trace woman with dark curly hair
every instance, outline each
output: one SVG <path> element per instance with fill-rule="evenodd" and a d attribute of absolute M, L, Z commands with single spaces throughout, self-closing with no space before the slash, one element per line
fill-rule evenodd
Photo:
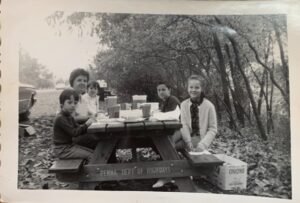
<path fill-rule="evenodd" d="M 88 114 L 88 110 L 87 105 L 82 98 L 82 96 L 87 90 L 87 86 L 89 79 L 89 74 L 86 70 L 79 68 L 77 68 L 71 72 L 69 79 L 70 86 L 77 92 L 79 96 L 79 100 L 77 105 L 76 108 L 74 116 L 75 120 L 80 123 L 85 122 L 89 118 Z"/>
<path fill-rule="evenodd" d="M 69 79 L 70 86 L 78 93 L 79 97 L 79 99 L 77 105 L 76 105 L 74 114 L 72 115 L 77 123 L 81 124 L 86 122 L 89 118 L 94 118 L 95 120 L 94 115 L 89 115 L 88 112 L 88 106 L 86 102 L 82 97 L 83 94 L 86 93 L 87 89 L 87 85 L 89 80 L 89 73 L 85 70 L 81 68 L 77 68 L 71 72 Z M 94 136 L 89 134 L 84 136 L 80 136 L 73 138 L 73 141 L 77 144 L 94 149 L 96 146 L 98 139 Z"/>

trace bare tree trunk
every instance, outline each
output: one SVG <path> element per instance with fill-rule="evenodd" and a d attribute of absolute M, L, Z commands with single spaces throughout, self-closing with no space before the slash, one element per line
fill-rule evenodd
<path fill-rule="evenodd" d="M 282 95 L 284 99 L 288 105 L 289 107 L 289 96 L 284 89 L 280 86 L 276 80 L 275 80 L 273 71 L 263 62 L 261 60 L 257 51 L 249 40 L 248 39 L 248 44 L 251 50 L 254 52 L 255 56 L 256 59 L 258 63 L 264 67 L 270 74 L 270 78 L 272 82 L 278 89 Z"/>
<path fill-rule="evenodd" d="M 288 97 L 289 95 L 289 74 L 288 65 L 284 52 L 283 44 L 280 36 L 281 34 L 279 29 L 277 23 L 273 21 L 273 25 L 275 32 L 276 38 L 279 46 L 281 62 L 282 63 L 283 73 L 285 78 L 286 86 L 286 90 Z"/>
<path fill-rule="evenodd" d="M 259 115 L 256 107 L 256 103 L 253 94 L 252 89 L 251 89 L 249 81 L 246 75 L 241 66 L 240 56 L 239 55 L 239 51 L 237 47 L 237 43 L 233 37 L 229 35 L 227 35 L 227 36 L 231 43 L 236 57 L 236 64 L 245 82 L 246 87 L 249 97 L 254 115 L 256 119 L 258 129 L 262 138 L 262 139 L 267 140 L 267 136 L 264 129 L 263 124 Z"/>
<path fill-rule="evenodd" d="M 235 120 L 234 122 L 232 111 L 230 100 L 229 91 L 229 83 L 227 79 L 226 67 L 225 65 L 224 58 L 221 47 L 220 42 L 216 33 L 214 31 L 213 35 L 214 43 L 218 58 L 219 63 L 219 67 L 222 85 L 222 90 L 224 98 L 224 103 L 228 112 L 230 115 L 230 124 L 229 122 L 230 128 L 233 128 L 234 124 Z"/>
<path fill-rule="evenodd" d="M 267 130 L 268 134 L 272 131 L 270 130 L 274 131 L 273 113 L 272 110 L 273 110 L 272 105 L 273 107 L 273 98 L 274 86 L 272 83 L 271 85 L 270 97 L 269 102 L 267 99 L 267 106 L 266 104 L 267 110 Z M 272 66 L 272 69 L 274 69 L 274 61 Z"/>
<path fill-rule="evenodd" d="M 245 124 L 245 118 L 244 120 L 245 112 L 243 108 L 241 99 L 244 95 L 244 91 L 241 87 L 241 77 L 236 68 L 234 67 L 231 54 L 230 53 L 230 49 L 227 43 L 225 46 L 225 49 L 228 57 L 231 75 L 233 83 L 234 88 L 231 92 L 233 99 L 233 104 L 235 108 L 237 118 L 242 126 L 243 128 Z"/>
<path fill-rule="evenodd" d="M 264 89 L 266 85 L 265 84 L 266 82 L 267 72 L 268 71 L 264 70 L 260 86 L 261 89 L 260 90 L 258 101 L 257 110 L 258 108 L 258 114 L 261 115 L 261 109 L 263 98 L 264 97 L 265 97 Z"/>
<path fill-rule="evenodd" d="M 219 99 L 216 93 L 214 93 L 215 103 L 217 116 L 219 120 L 222 120 L 222 116 L 219 103 Z"/>
<path fill-rule="evenodd" d="M 264 69 L 262 78 L 261 82 L 258 81 L 259 84 L 260 82 L 260 92 L 258 102 L 258 112 L 260 116 L 261 114 L 261 109 L 263 98 L 263 96 L 266 97 L 266 94 L 264 90 L 264 89 L 266 85 L 266 92 L 268 92 L 268 82 L 266 84 L 266 81 L 268 81 L 268 77 L 268 73 L 266 69 Z M 270 34 L 269 33 L 268 41 L 268 45 L 266 51 L 264 55 L 264 61 L 266 65 L 268 62 L 269 57 L 271 49 L 272 42 L 272 38 Z M 268 102 L 268 100 L 267 99 L 266 102 L 266 106 Z"/>

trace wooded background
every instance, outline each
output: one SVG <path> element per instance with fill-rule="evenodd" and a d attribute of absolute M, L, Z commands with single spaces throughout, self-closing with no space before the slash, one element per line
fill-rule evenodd
<path fill-rule="evenodd" d="M 48 24 L 54 27 L 58 27 L 62 24 L 68 24 L 70 32 L 76 32 L 80 35 L 97 35 L 103 48 L 95 57 L 95 63 L 89 66 L 89 70 L 94 79 L 104 79 L 108 81 L 110 87 L 116 89 L 118 95 L 125 100 L 134 94 L 147 94 L 149 101 L 157 101 L 156 85 L 158 81 L 164 80 L 170 83 L 172 87 L 172 93 L 181 100 L 187 98 L 187 78 L 192 74 L 198 74 L 202 76 L 205 85 L 204 90 L 207 96 L 216 106 L 219 121 L 224 122 L 232 129 L 240 133 L 239 129 L 248 125 L 256 127 L 262 139 L 267 140 L 271 133 L 276 133 L 289 138 L 289 111 L 290 107 L 289 96 L 289 80 L 287 46 L 287 36 L 286 17 L 282 15 L 242 15 L 220 16 L 172 15 L 122 14 L 111 14 L 78 12 L 66 16 L 63 12 L 57 12 L 47 18 Z"/>

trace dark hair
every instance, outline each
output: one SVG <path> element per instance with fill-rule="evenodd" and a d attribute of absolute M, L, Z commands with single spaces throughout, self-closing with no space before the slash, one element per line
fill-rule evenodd
<path fill-rule="evenodd" d="M 171 88 L 170 84 L 165 81 L 159 81 L 157 84 L 157 86 L 161 85 L 165 85 L 168 89 L 172 89 Z"/>
<path fill-rule="evenodd" d="M 100 88 L 99 83 L 98 82 L 93 80 L 94 81 L 90 81 L 87 85 L 87 88 L 92 87 L 93 87 L 99 90 Z"/>
<path fill-rule="evenodd" d="M 59 97 L 59 101 L 61 105 L 64 104 L 65 101 L 72 98 L 70 97 L 73 96 L 75 101 L 78 101 L 79 100 L 79 96 L 77 92 L 73 89 L 70 88 L 63 90 L 60 95 Z"/>
<path fill-rule="evenodd" d="M 73 83 L 74 81 L 77 77 L 82 75 L 83 76 L 87 77 L 87 82 L 89 79 L 89 73 L 85 70 L 81 68 L 76 68 L 78 69 L 73 70 L 70 75 L 69 80 L 70 86 L 73 87 Z"/>

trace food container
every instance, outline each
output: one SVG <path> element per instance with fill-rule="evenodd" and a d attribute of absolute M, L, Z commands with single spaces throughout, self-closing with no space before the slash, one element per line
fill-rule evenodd
<path fill-rule="evenodd" d="M 147 95 L 133 95 L 132 98 L 132 109 L 136 109 L 140 107 L 138 106 L 142 103 L 146 103 L 147 101 Z"/>

